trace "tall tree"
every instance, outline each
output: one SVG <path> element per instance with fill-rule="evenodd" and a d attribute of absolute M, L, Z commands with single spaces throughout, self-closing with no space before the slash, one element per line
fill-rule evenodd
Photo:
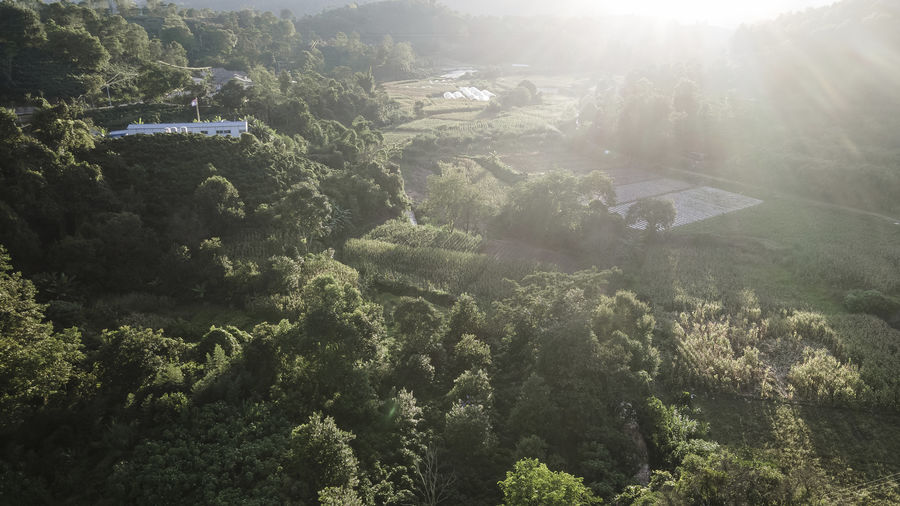
<path fill-rule="evenodd" d="M 54 332 L 52 324 L 44 322 L 44 306 L 35 301 L 36 290 L 33 284 L 12 270 L 5 248 L 0 245 L 0 432 L 5 432 L 23 421 L 29 414 L 43 406 L 55 395 L 64 391 L 66 384 L 75 373 L 77 365 L 82 359 L 80 335 L 77 329 L 71 329 L 58 333 Z"/>
<path fill-rule="evenodd" d="M 672 201 L 668 200 L 651 198 L 641 200 L 633 204 L 628 210 L 626 214 L 626 223 L 631 225 L 635 224 L 646 223 L 645 230 L 649 236 L 653 236 L 657 233 L 669 228 L 675 223 L 676 213 L 676 209 Z"/>
<path fill-rule="evenodd" d="M 582 478 L 577 478 L 567 473 L 551 471 L 547 466 L 536 459 L 523 459 L 516 463 L 513 470 L 507 472 L 506 479 L 498 483 L 503 494 L 504 505 L 513 506 L 563 506 L 596 504 L 601 502 L 582 482 Z"/>
<path fill-rule="evenodd" d="M 301 490 L 305 489 L 301 499 L 308 500 L 315 498 L 320 490 L 330 487 L 355 487 L 358 482 L 358 463 L 353 451 L 349 444 L 355 437 L 352 433 L 340 430 L 332 417 L 325 417 L 318 412 L 311 415 L 306 423 L 295 428 L 291 433 L 287 472 L 302 484 Z"/>

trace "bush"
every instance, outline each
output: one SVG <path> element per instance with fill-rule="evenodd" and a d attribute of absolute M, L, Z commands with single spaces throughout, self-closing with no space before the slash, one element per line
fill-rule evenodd
<path fill-rule="evenodd" d="M 480 157 L 475 159 L 478 164 L 488 171 L 499 180 L 509 184 L 514 184 L 524 179 L 525 176 L 508 165 L 502 162 L 496 154 L 490 156 Z"/>
<path fill-rule="evenodd" d="M 440 248 L 449 250 L 473 253 L 479 250 L 483 239 L 478 235 L 468 234 L 462 231 L 428 225 L 415 226 L 402 220 L 392 220 L 374 229 L 365 236 L 366 239 L 372 239 L 415 248 Z"/>
<path fill-rule="evenodd" d="M 851 290 L 844 296 L 844 304 L 849 311 L 853 313 L 861 313 L 872 314 L 883 318 L 887 318 L 900 311 L 900 302 L 897 298 L 885 295 L 877 290 Z"/>
<path fill-rule="evenodd" d="M 457 294 L 467 292 L 490 298 L 502 297 L 511 288 L 503 281 L 507 279 L 517 280 L 540 270 L 551 270 L 547 265 L 521 261 L 504 261 L 485 255 L 438 248 L 422 247 L 418 248 L 393 244 L 379 240 L 361 239 L 352 239 L 344 245 L 344 261 L 371 277 L 386 281 L 415 286 L 428 291 L 437 290 Z"/>
<path fill-rule="evenodd" d="M 601 502 L 582 482 L 583 478 L 577 478 L 567 473 L 551 471 L 547 466 L 536 459 L 522 459 L 516 463 L 512 471 L 507 472 L 506 479 L 498 483 L 503 494 L 505 505 L 575 505 L 596 504 Z"/>

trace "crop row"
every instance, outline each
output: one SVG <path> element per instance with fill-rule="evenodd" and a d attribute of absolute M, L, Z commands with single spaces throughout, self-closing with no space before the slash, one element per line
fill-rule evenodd
<path fill-rule="evenodd" d="M 429 225 L 422 225 L 416 226 L 401 220 L 392 220 L 370 231 L 364 238 L 375 240 L 416 248 L 437 248 L 449 250 L 473 253 L 477 252 L 481 246 L 482 240 L 480 236 L 468 234 L 458 230 L 454 230 L 444 227 L 437 227 Z"/>
<path fill-rule="evenodd" d="M 537 263 L 517 261 L 503 261 L 486 255 L 438 248 L 420 248 L 394 244 L 384 241 L 368 239 L 352 239 L 344 245 L 344 261 L 366 275 L 374 278 L 403 283 L 429 290 L 441 290 L 452 294 L 471 293 L 484 298 L 499 299 L 511 288 L 505 279 L 518 280 L 537 271 L 550 269 Z"/>

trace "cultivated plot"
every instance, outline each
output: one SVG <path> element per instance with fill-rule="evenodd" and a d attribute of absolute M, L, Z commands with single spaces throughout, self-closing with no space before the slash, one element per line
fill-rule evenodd
<path fill-rule="evenodd" d="M 675 227 L 700 221 L 760 204 L 761 200 L 719 189 L 704 186 L 685 190 L 653 195 L 657 198 L 672 201 L 676 209 Z M 634 202 L 616 205 L 611 210 L 624 217 Z M 658 183 L 661 179 L 640 183 L 648 186 L 646 192 L 650 193 L 655 188 L 663 187 L 666 183 Z M 643 230 L 647 226 L 646 222 L 642 221 L 632 225 L 632 228 Z M 634 194 L 638 193 L 635 189 Z"/>

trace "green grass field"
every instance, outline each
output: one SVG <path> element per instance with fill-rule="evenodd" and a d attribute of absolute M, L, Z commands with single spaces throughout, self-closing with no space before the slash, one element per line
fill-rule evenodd
<path fill-rule="evenodd" d="M 900 473 L 900 454 L 896 450 L 900 445 L 900 417 L 895 413 L 815 406 L 787 405 L 775 401 L 753 400 L 727 396 L 712 396 L 700 394 L 693 401 L 702 411 L 700 418 L 710 423 L 710 437 L 736 452 L 748 451 L 766 453 L 778 451 L 782 447 L 772 431 L 778 406 L 789 406 L 795 417 L 808 427 L 810 439 L 808 444 L 829 479 L 830 498 L 824 504 L 895 504 L 900 497 L 897 477 L 886 482 L 874 481 Z M 840 492 L 849 489 L 858 490 L 863 483 L 870 483 L 866 493 L 854 501 L 842 502 Z"/>
<path fill-rule="evenodd" d="M 836 489 L 900 471 L 900 419 L 890 406 L 896 404 L 898 389 L 895 370 L 900 360 L 900 332 L 874 316 L 848 314 L 841 301 L 847 290 L 855 288 L 878 289 L 895 295 L 900 287 L 900 227 L 880 218 L 783 199 L 771 199 L 761 205 L 671 230 L 661 241 L 647 245 L 642 257 L 624 270 L 633 274 L 635 287 L 639 294 L 661 309 L 677 310 L 678 299 L 689 298 L 723 302 L 726 307 L 740 304 L 742 290 L 750 290 L 757 297 L 765 315 L 778 315 L 781 311 L 804 310 L 826 322 L 829 337 L 822 342 L 839 361 L 859 366 L 860 376 L 872 393 L 869 407 L 847 408 L 809 405 L 797 407 L 797 413 L 811 429 L 813 450 L 829 476 L 836 480 Z M 715 439 L 731 447 L 772 448 L 771 420 L 778 401 L 750 400 L 708 393 L 697 395 Z M 888 500 L 876 494 L 871 497 L 872 503 L 890 504 L 894 495 L 887 494 Z M 784 361 L 785 357 L 767 357 L 763 360 Z M 804 341 L 804 345 L 821 346 L 816 342 Z"/>
<path fill-rule="evenodd" d="M 419 134 L 430 133 L 438 135 L 496 137 L 503 135 L 519 135 L 555 131 L 558 121 L 574 117 L 576 101 L 573 96 L 560 93 L 545 93 L 543 103 L 514 109 L 496 114 L 485 114 L 486 103 L 464 100 L 448 100 L 438 96 L 445 91 L 455 91 L 461 86 L 475 86 L 492 90 L 497 93 L 515 86 L 524 77 L 518 76 L 499 79 L 493 82 L 460 80 L 454 81 L 442 81 L 426 80 L 385 83 L 384 88 L 391 98 L 399 103 L 401 110 L 412 115 L 417 100 L 423 103 L 423 117 L 397 125 L 385 131 L 385 143 L 394 145 L 403 143 Z M 546 83 L 555 90 L 566 89 L 572 85 L 572 78 L 542 78 L 538 83 Z"/>
<path fill-rule="evenodd" d="M 797 308 L 831 313 L 842 311 L 840 303 L 846 291 L 852 289 L 877 289 L 887 293 L 896 293 L 900 288 L 900 227 L 874 217 L 782 199 L 773 199 L 758 206 L 674 229 L 662 242 L 649 245 L 636 273 L 639 292 L 658 303 L 670 303 L 674 295 L 681 294 L 711 299 L 724 299 L 747 288 L 755 292 L 763 306 L 771 308 Z"/>

